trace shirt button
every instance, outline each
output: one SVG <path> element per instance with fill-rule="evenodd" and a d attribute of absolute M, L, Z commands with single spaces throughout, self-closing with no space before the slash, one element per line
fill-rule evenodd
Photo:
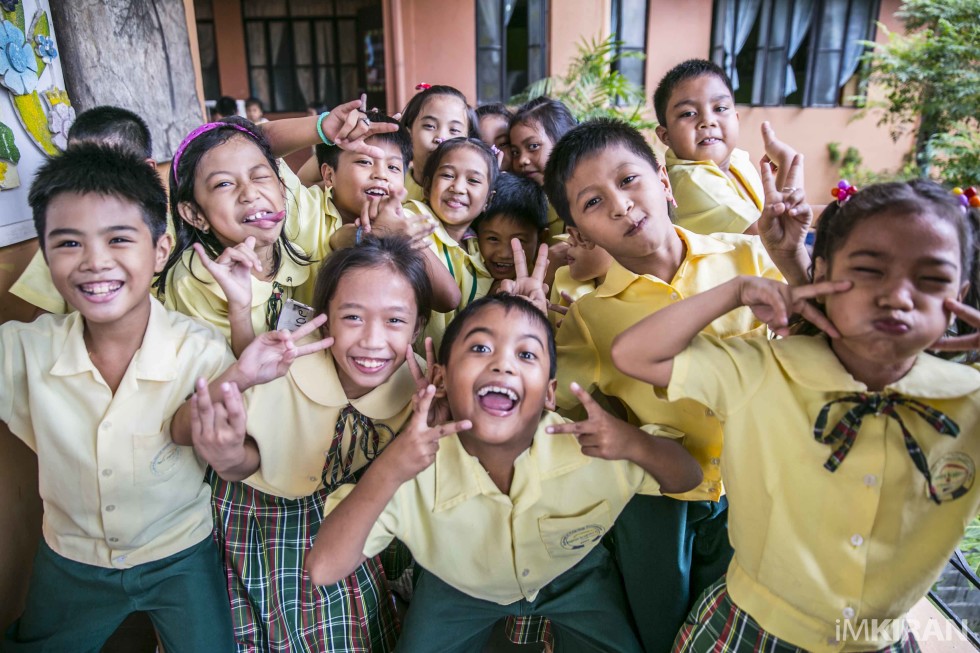
<path fill-rule="evenodd" d="M 111 505 L 106 506 L 105 510 L 108 512 L 111 512 L 115 510 L 115 506 L 110 504 Z"/>
<path fill-rule="evenodd" d="M 859 534 L 854 534 L 850 539 L 851 544 L 856 547 L 864 543 L 863 537 Z"/>
<path fill-rule="evenodd" d="M 119 539 L 115 537 L 110 537 L 109 540 L 109 542 L 115 543 L 119 541 Z"/>
<path fill-rule="evenodd" d="M 111 469 L 104 469 L 102 472 L 102 476 L 105 477 L 110 477 L 113 473 Z"/>
<path fill-rule="evenodd" d="M 120 564 L 124 562 L 125 562 L 126 558 L 125 554 L 124 556 L 120 556 L 116 558 L 115 557 L 115 562 Z"/>
<path fill-rule="evenodd" d="M 720 459 L 718 458 L 711 458 L 710 460 L 710 464 L 714 466 L 719 466 L 720 464 Z"/>
<path fill-rule="evenodd" d="M 112 425 L 111 422 L 107 421 L 103 423 L 102 422 L 101 428 L 102 430 L 106 430 L 110 429 Z"/>
<path fill-rule="evenodd" d="M 526 569 L 525 567 L 521 573 L 522 577 L 527 577 L 529 574 L 529 569 Z"/>
<path fill-rule="evenodd" d="M 310 476 L 309 479 L 312 482 L 314 482 L 318 480 L 316 476 Z"/>
<path fill-rule="evenodd" d="M 673 292 L 670 294 L 670 298 L 673 300 L 677 300 L 679 299 L 679 295 L 677 292 Z"/>
<path fill-rule="evenodd" d="M 850 606 L 844 608 L 842 612 L 842 616 L 846 619 L 852 619 L 855 615 L 855 610 Z"/>
<path fill-rule="evenodd" d="M 706 409 L 705 411 L 705 415 L 709 417 L 713 417 L 714 416 L 714 412 L 710 409 Z"/>
<path fill-rule="evenodd" d="M 866 486 L 871 487 L 875 486 L 877 482 L 877 477 L 872 474 L 868 474 L 864 476 L 864 482 Z"/>

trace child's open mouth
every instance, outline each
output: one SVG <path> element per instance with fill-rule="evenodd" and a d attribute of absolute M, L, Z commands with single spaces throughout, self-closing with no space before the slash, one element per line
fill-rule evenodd
<path fill-rule="evenodd" d="M 482 388 L 477 392 L 478 402 L 481 408 L 492 415 L 504 417 L 509 414 L 516 406 L 518 402 L 518 395 L 511 389 L 501 386 L 488 385 Z"/>
<path fill-rule="evenodd" d="M 96 302 L 104 302 L 112 299 L 124 285 L 122 281 L 99 281 L 80 284 L 76 287 L 90 300 Z"/>
<path fill-rule="evenodd" d="M 349 359 L 357 370 L 365 374 L 374 374 L 385 368 L 391 360 L 389 359 L 370 358 L 360 357 L 352 357 Z"/>
<path fill-rule="evenodd" d="M 373 197 L 387 197 L 388 195 L 387 190 L 379 187 L 373 187 L 366 190 L 365 193 L 366 194 Z"/>
<path fill-rule="evenodd" d="M 245 217 L 242 224 L 247 224 L 266 229 L 273 227 L 285 219 L 285 210 L 274 213 L 270 211 L 259 211 Z"/>
<path fill-rule="evenodd" d="M 716 144 L 721 142 L 721 139 L 714 137 L 706 138 L 699 142 L 699 145 L 704 146 L 708 146 Z"/>

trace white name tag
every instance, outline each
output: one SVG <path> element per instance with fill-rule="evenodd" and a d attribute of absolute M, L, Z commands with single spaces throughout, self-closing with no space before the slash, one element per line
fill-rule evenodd
<path fill-rule="evenodd" d="M 283 330 L 294 331 L 305 324 L 314 317 L 314 312 L 313 308 L 304 304 L 288 298 L 284 303 L 277 324 L 277 330 Z"/>

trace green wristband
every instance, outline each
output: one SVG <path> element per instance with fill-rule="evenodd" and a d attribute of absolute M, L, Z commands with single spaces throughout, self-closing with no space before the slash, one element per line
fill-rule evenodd
<path fill-rule="evenodd" d="M 328 111 L 324 111 L 326 112 L 321 113 L 317 121 L 316 126 L 318 134 L 323 143 L 331 147 L 337 145 L 325 136 L 322 127 L 322 121 L 331 113 Z"/>

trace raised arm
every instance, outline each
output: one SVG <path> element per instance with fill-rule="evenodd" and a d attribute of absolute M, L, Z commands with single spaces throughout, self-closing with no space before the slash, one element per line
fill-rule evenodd
<path fill-rule="evenodd" d="M 305 567 L 316 585 L 331 585 L 348 576 L 365 560 L 363 551 L 372 528 L 401 485 L 410 480 L 433 463 L 442 437 L 472 427 L 468 421 L 450 423 L 432 427 L 428 425 L 428 415 L 436 386 L 428 385 L 413 397 L 414 413 L 408 425 L 371 465 L 350 493 L 324 518 L 313 546 L 306 558 Z"/>
<path fill-rule="evenodd" d="M 220 388 L 223 399 L 219 402 L 212 402 L 207 386 L 201 378 L 197 385 L 195 393 L 190 400 L 190 415 L 193 446 L 200 457 L 208 463 L 223 480 L 238 481 L 250 476 L 259 468 L 260 456 L 257 445 L 253 439 L 246 434 L 246 414 L 241 394 L 233 383 L 223 383 Z"/>
<path fill-rule="evenodd" d="M 361 109 L 365 105 L 363 95 L 361 100 L 356 100 L 337 106 L 320 123 L 320 117 L 304 117 L 271 121 L 263 124 L 260 128 L 269 142 L 274 156 L 281 157 L 301 149 L 313 146 L 321 141 L 318 131 L 318 124 L 326 137 L 339 147 L 378 158 L 384 158 L 384 152 L 379 148 L 367 145 L 364 140 L 372 135 L 398 130 L 398 124 L 384 122 L 372 123 Z"/>
<path fill-rule="evenodd" d="M 663 492 L 672 494 L 685 492 L 696 487 L 702 482 L 703 474 L 701 467 L 689 452 L 675 440 L 653 435 L 614 417 L 606 411 L 576 383 L 571 383 L 571 389 L 586 410 L 588 416 L 585 421 L 552 425 L 547 428 L 549 433 L 574 433 L 585 455 L 610 460 L 627 460 L 641 467 L 659 483 Z"/>
<path fill-rule="evenodd" d="M 779 186 L 768 162 L 764 160 L 760 166 L 760 174 L 765 194 L 764 207 L 758 223 L 758 233 L 770 257 L 790 284 L 798 286 L 809 283 L 808 269 L 810 265 L 810 256 L 805 245 L 806 236 L 813 220 L 812 210 L 805 198 L 802 155 L 796 155 L 786 169 L 780 170 L 786 180 L 786 186 Z"/>
<path fill-rule="evenodd" d="M 687 348 L 693 338 L 717 318 L 741 306 L 747 306 L 778 335 L 788 335 L 789 318 L 794 314 L 800 314 L 833 337 L 838 337 L 837 331 L 822 312 L 809 303 L 809 298 L 841 292 L 850 288 L 850 281 L 827 282 L 797 287 L 759 277 L 741 276 L 653 313 L 617 336 L 612 345 L 611 356 L 616 367 L 625 374 L 660 387 L 666 387 L 670 382 L 674 358 Z"/>

